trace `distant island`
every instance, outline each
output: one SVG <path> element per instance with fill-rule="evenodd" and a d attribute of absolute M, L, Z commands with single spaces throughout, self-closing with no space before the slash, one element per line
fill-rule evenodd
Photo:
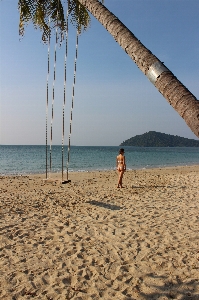
<path fill-rule="evenodd" d="M 120 146 L 127 146 L 148 147 L 199 147 L 199 140 L 190 139 L 163 133 L 152 131 L 147 132 L 141 135 L 137 135 L 126 140 L 121 143 Z"/>

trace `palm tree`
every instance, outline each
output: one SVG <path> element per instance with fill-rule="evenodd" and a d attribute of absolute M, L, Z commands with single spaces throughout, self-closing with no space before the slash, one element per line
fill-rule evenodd
<path fill-rule="evenodd" d="M 18 6 L 20 13 L 19 34 L 23 36 L 24 34 L 24 27 L 26 23 L 32 22 L 35 28 L 39 28 L 42 32 L 42 40 L 47 43 L 48 38 L 51 33 L 51 27 L 58 27 L 61 38 L 62 38 L 62 35 L 66 29 L 66 23 L 63 6 L 61 0 L 18 0 Z M 69 13 L 71 17 L 71 21 L 78 29 L 80 33 L 82 29 L 87 29 L 90 22 L 90 18 L 88 13 L 85 7 L 77 0 L 68 0 L 68 7 Z M 50 26 L 49 23 L 49 16 L 50 18 Z"/>
<path fill-rule="evenodd" d="M 149 79 L 169 103 L 179 114 L 184 120 L 197 137 L 199 137 L 199 102 L 196 98 L 174 75 L 161 61 L 146 48 L 124 24 L 100 2 L 97 0 L 69 0 L 69 10 L 72 16 L 72 20 L 80 30 L 82 28 L 84 29 L 88 27 L 89 21 L 89 17 L 87 10 L 101 23 L 136 64 L 139 68 Z M 65 27 L 65 22 L 63 12 L 63 8 L 60 0 L 39 0 L 35 1 L 29 0 L 20 0 L 19 5 L 21 12 L 20 23 L 21 33 L 23 33 L 23 22 L 31 19 L 35 25 L 43 29 L 44 34 L 43 35 L 44 39 L 48 35 L 50 31 L 47 25 L 46 18 L 50 13 L 54 22 L 60 22 L 60 31 L 62 32 Z M 24 10 L 26 14 L 24 18 L 22 6 L 22 1 Z M 37 9 L 33 9 L 34 3 L 37 3 Z M 55 15 L 55 8 L 59 13 Z M 27 4 L 29 4 L 29 11 L 27 8 Z M 38 11 L 38 16 L 36 15 L 35 11 Z M 34 14 L 30 15 L 32 10 Z"/>

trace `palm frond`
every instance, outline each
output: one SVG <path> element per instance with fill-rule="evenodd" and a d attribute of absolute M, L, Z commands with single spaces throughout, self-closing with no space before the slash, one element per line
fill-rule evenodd
<path fill-rule="evenodd" d="M 57 26 L 60 35 L 62 36 L 66 28 L 66 21 L 65 17 L 67 8 L 69 9 L 69 15 L 71 23 L 78 29 L 79 33 L 88 28 L 90 21 L 90 17 L 88 12 L 84 6 L 80 4 L 78 0 L 72 0 L 64 1 L 64 6 L 61 0 L 18 0 L 18 6 L 20 13 L 19 29 L 19 33 L 22 37 L 25 32 L 25 25 L 32 23 L 35 29 L 39 28 L 42 32 L 42 39 L 45 43 L 48 40 L 51 30 Z M 49 26 L 49 17 L 51 21 Z"/>
<path fill-rule="evenodd" d="M 83 30 L 87 29 L 90 23 L 90 17 L 85 7 L 81 4 L 80 4 L 78 0 L 71 0 L 73 1 L 68 0 L 69 2 L 69 10 L 70 20 L 73 25 L 75 25 L 79 32 L 80 34 L 83 28 Z"/>

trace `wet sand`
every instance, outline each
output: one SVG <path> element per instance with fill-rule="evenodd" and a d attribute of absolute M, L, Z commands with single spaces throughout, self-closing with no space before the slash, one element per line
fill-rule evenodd
<path fill-rule="evenodd" d="M 101 299 L 134 300 L 157 299 L 161 300 L 174 299 L 199 299 L 199 262 L 196 257 L 199 249 L 199 165 L 189 167 L 182 167 L 127 171 L 124 176 L 124 189 L 117 188 L 117 171 L 74 173 L 70 174 L 71 183 L 61 184 L 61 175 L 51 175 L 51 180 L 44 180 L 44 175 L 16 176 L 0 177 L 0 231 L 1 235 L 0 246 L 0 299 L 77 299 L 93 300 Z"/>

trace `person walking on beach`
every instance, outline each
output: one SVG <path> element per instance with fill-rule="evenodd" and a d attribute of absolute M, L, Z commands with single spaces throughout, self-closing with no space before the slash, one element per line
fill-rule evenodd
<path fill-rule="evenodd" d="M 122 148 L 119 150 L 119 154 L 116 158 L 116 166 L 118 173 L 119 177 L 118 179 L 118 183 L 117 187 L 119 188 L 120 186 L 122 189 L 123 185 L 122 187 L 122 181 L 124 173 L 126 170 L 126 165 L 124 153 L 124 149 Z"/>

